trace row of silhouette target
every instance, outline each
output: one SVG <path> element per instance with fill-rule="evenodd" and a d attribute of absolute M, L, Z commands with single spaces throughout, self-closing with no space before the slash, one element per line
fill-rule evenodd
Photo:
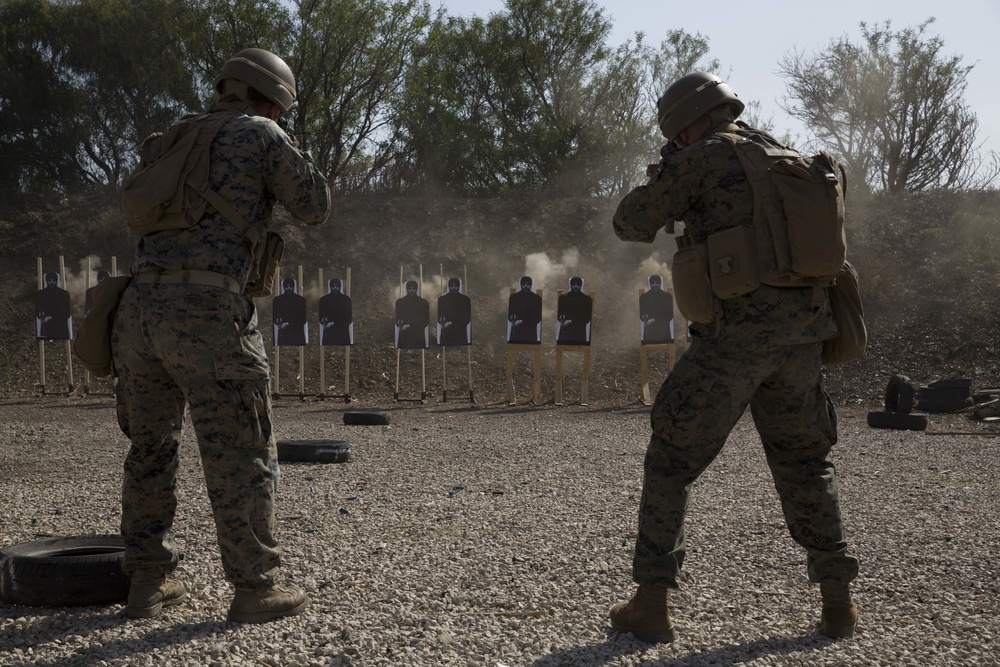
<path fill-rule="evenodd" d="M 420 284 L 412 280 L 405 282 L 405 293 L 395 301 L 394 337 L 396 349 L 427 349 L 431 341 L 430 303 L 421 295 Z M 556 342 L 565 345 L 590 345 L 594 298 L 584 290 L 584 280 L 577 275 L 568 280 L 568 289 L 557 299 Z M 472 341 L 472 315 L 471 300 L 463 291 L 462 279 L 450 277 L 445 292 L 437 298 L 436 343 L 442 346 L 469 346 Z M 535 292 L 531 276 L 521 276 L 518 289 L 509 296 L 506 339 L 509 344 L 539 344 L 541 340 L 542 296 Z M 296 279 L 287 278 L 282 281 L 282 293 L 272 299 L 275 345 L 303 346 L 309 343 L 308 312 L 305 298 L 298 294 Z M 673 343 L 674 338 L 673 296 L 662 288 L 663 280 L 658 274 L 648 278 L 646 291 L 640 295 L 640 339 L 643 344 Z M 343 293 L 343 282 L 335 278 L 329 281 L 327 294 L 319 299 L 318 306 L 320 345 L 353 345 L 352 299 Z"/>
<path fill-rule="evenodd" d="M 577 275 L 568 280 L 568 290 L 559 295 L 557 302 L 556 342 L 565 345 L 590 345 L 594 298 L 584 290 L 584 280 Z M 44 275 L 45 286 L 35 294 L 36 338 L 44 340 L 71 340 L 73 330 L 70 294 L 62 288 L 60 273 L 51 272 Z M 405 292 L 395 303 L 394 320 L 395 344 L 398 349 L 425 349 L 430 346 L 431 334 L 430 303 L 421 295 L 420 283 L 410 280 L 405 283 Z M 282 292 L 271 299 L 275 346 L 301 346 L 309 344 L 309 320 L 306 299 L 299 294 L 297 279 L 288 277 L 282 280 Z M 452 276 L 447 282 L 447 290 L 437 299 L 436 342 L 442 346 L 464 346 L 472 343 L 472 315 L 471 300 L 463 291 L 462 279 Z M 323 346 L 348 346 L 354 344 L 353 307 L 351 297 L 344 292 L 342 279 L 334 278 L 327 282 L 327 294 L 318 299 L 319 344 Z M 640 339 L 643 344 L 671 343 L 674 339 L 673 295 L 662 288 L 663 280 L 658 274 L 647 278 L 647 290 L 639 295 Z M 542 298 L 533 288 L 533 279 L 529 276 L 521 276 L 518 289 L 509 296 L 506 339 L 509 344 L 539 344 L 541 340 Z M 85 314 L 89 312 L 93 305 L 92 288 L 85 292 Z M 108 271 L 99 271 L 96 278 L 97 284 L 111 275 Z"/>

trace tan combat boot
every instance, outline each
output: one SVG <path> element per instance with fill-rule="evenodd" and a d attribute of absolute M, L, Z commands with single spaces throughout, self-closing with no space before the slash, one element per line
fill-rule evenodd
<path fill-rule="evenodd" d="M 671 618 L 666 603 L 667 587 L 640 586 L 629 602 L 619 603 L 613 606 L 610 611 L 611 624 L 618 632 L 629 633 L 642 640 L 653 643 L 668 643 L 674 641 L 675 635 Z"/>
<path fill-rule="evenodd" d="M 824 635 L 831 638 L 849 638 L 854 636 L 856 626 L 858 618 L 858 612 L 851 595 L 848 584 L 836 582 L 822 582 L 821 586 L 822 606 L 822 615 L 820 632 Z"/>
<path fill-rule="evenodd" d="M 179 604 L 187 595 L 187 589 L 182 582 L 170 579 L 155 569 L 140 569 L 134 571 L 130 577 L 130 586 L 125 613 L 129 616 L 135 618 L 151 618 L 159 615 L 163 606 L 169 606 Z"/>
<path fill-rule="evenodd" d="M 303 590 L 292 584 L 281 584 L 262 589 L 237 589 L 226 619 L 231 622 L 250 623 L 262 623 L 270 620 L 302 613 L 310 603 L 308 596 Z"/>

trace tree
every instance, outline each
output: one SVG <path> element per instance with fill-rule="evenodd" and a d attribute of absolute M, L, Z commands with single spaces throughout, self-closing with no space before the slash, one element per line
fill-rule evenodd
<path fill-rule="evenodd" d="M 477 17 L 470 20 L 438 14 L 410 72 L 399 114 L 403 151 L 412 168 L 410 177 L 454 191 L 487 195 L 511 188 L 550 188 L 556 193 L 587 191 L 593 183 L 594 158 L 607 143 L 591 131 L 597 126 L 596 110 L 611 82 L 600 76 L 610 57 L 605 42 L 611 26 L 596 5 L 588 0 L 507 0 L 506 11 L 493 13 L 487 21 Z"/>
<path fill-rule="evenodd" d="M 0 189 L 7 198 L 30 191 L 49 192 L 75 186 L 87 180 L 76 160 L 76 150 L 85 133 L 73 120 L 73 109 L 78 101 L 74 91 L 64 85 L 60 62 L 66 49 L 57 38 L 55 7 L 43 0 L 14 0 L 0 5 Z"/>
<path fill-rule="evenodd" d="M 135 160 L 136 148 L 143 137 L 172 123 L 179 110 L 198 103 L 194 78 L 178 37 L 193 28 L 187 5 L 169 0 L 79 0 L 72 2 L 17 0 L 0 6 L 0 32 L 4 65 L 0 85 L 0 107 L 4 112 L 0 127 L 0 155 L 4 156 L 3 187 L 15 191 L 63 191 L 82 186 L 118 186 Z"/>
<path fill-rule="evenodd" d="M 367 187 L 370 179 L 385 167 L 392 155 L 393 137 L 390 110 L 391 102 L 400 95 L 405 72 L 429 22 L 430 7 L 422 0 L 297 0 L 297 24 L 292 62 L 299 88 L 299 98 L 293 113 L 294 128 L 332 183 L 340 180 L 341 188 Z"/>
<path fill-rule="evenodd" d="M 245 48 L 264 48 L 286 59 L 293 50 L 294 32 L 292 15 L 284 3 L 274 0 L 243 0 L 236 2 L 229 0 L 190 0 L 197 14 L 197 27 L 183 37 L 190 53 L 189 58 L 199 75 L 202 95 L 206 103 L 215 93 L 210 84 L 229 58 Z"/>
<path fill-rule="evenodd" d="M 488 194 L 516 188 L 544 188 L 556 195 L 614 195 L 639 178 L 656 141 L 655 100 L 663 90 L 656 78 L 677 74 L 677 68 L 693 67 L 707 52 L 707 40 L 672 30 L 658 50 L 647 45 L 642 34 L 613 50 L 606 44 L 612 26 L 595 3 L 585 0 L 507 0 L 506 11 L 493 13 L 488 19 L 451 17 L 439 12 L 409 72 L 399 112 L 402 153 L 409 167 L 408 178 L 457 192 Z"/>
<path fill-rule="evenodd" d="M 118 186 L 135 162 L 138 144 L 152 132 L 165 130 L 180 114 L 199 108 L 198 85 L 180 37 L 195 30 L 194 15 L 188 5 L 170 0 L 80 0 L 66 6 L 62 14 L 66 53 L 62 61 L 66 83 L 81 99 L 76 115 L 79 123 L 90 130 L 80 147 L 79 162 L 93 182 Z"/>
<path fill-rule="evenodd" d="M 850 170 L 854 183 L 891 193 L 942 188 L 960 189 L 986 187 L 999 174 L 997 155 L 993 152 L 985 169 L 977 142 L 978 120 L 963 100 L 967 76 L 974 66 L 961 65 L 961 55 L 944 55 L 942 38 L 925 34 L 933 18 L 916 27 L 893 31 L 889 21 L 871 26 L 861 22 L 862 43 L 858 46 L 844 37 L 832 41 L 827 50 L 809 57 L 797 52 L 783 57 L 779 69 L 787 79 L 784 109 L 813 132 L 819 145 L 840 155 Z"/>

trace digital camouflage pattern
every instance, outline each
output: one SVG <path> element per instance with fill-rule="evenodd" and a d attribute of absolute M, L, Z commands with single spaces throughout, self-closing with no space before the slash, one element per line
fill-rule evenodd
<path fill-rule="evenodd" d="M 234 207 L 262 239 L 270 224 L 275 201 L 279 201 L 294 218 L 306 224 L 322 223 L 329 213 L 330 201 L 325 179 L 309 158 L 300 152 L 286 133 L 275 122 L 259 116 L 237 114 L 219 132 L 211 146 L 209 178 L 209 187 Z M 241 286 L 245 286 L 253 259 L 243 234 L 219 212 L 210 206 L 205 214 L 188 229 L 166 230 L 143 236 L 139 240 L 131 271 L 195 269 L 217 272 L 234 278 Z M 232 108 L 226 104 L 218 108 Z"/>
<path fill-rule="evenodd" d="M 752 188 L 732 147 L 722 139 L 709 137 L 683 150 L 664 150 L 659 170 L 646 185 L 635 188 L 620 203 L 613 220 L 615 234 L 624 241 L 652 243 L 658 231 L 671 221 L 683 221 L 696 242 L 704 242 L 711 234 L 740 225 L 752 225 L 754 205 Z M 828 305 L 818 309 L 813 307 L 813 288 L 779 288 L 761 285 L 756 291 L 721 302 L 724 312 L 723 328 L 738 326 L 742 337 L 766 339 L 772 343 L 793 344 L 821 341 L 836 335 L 836 324 Z M 762 143 L 768 141 L 765 134 L 728 125 L 718 129 L 732 131 Z M 693 329 L 711 330 L 716 327 L 695 324 Z"/>
<path fill-rule="evenodd" d="M 121 301 L 112 334 L 119 422 L 132 444 L 125 462 L 121 529 L 126 545 L 124 568 L 127 573 L 151 567 L 167 574 L 177 566 L 177 548 L 169 534 L 177 506 L 176 483 L 179 443 L 186 404 L 196 433 L 216 523 L 223 566 L 229 581 L 238 588 L 264 588 L 272 584 L 280 564 L 280 551 L 274 538 L 274 499 L 278 477 L 276 448 L 271 426 L 270 371 L 252 300 L 221 288 L 200 285 L 132 283 Z M 273 121 L 241 114 L 223 128 L 212 145 L 211 185 L 264 234 L 270 222 L 273 204 L 279 200 L 292 215 L 309 224 L 326 220 L 330 203 L 324 177 Z M 193 228 L 157 232 L 140 239 L 132 271 L 198 269 L 224 273 L 244 286 L 252 257 L 240 232 L 212 208 Z"/>
<path fill-rule="evenodd" d="M 817 305 L 813 288 L 779 288 L 762 285 L 751 293 L 722 301 L 722 321 L 710 325 L 692 324 L 693 342 L 661 386 L 651 412 L 652 435 L 644 463 L 645 476 L 639 514 L 639 531 L 633 564 L 633 580 L 642 585 L 674 586 L 686 552 L 683 525 L 691 485 L 715 458 L 748 405 L 761 438 L 791 536 L 807 550 L 807 572 L 811 581 L 831 580 L 847 582 L 857 576 L 858 560 L 847 554 L 834 466 L 826 459 L 837 438 L 835 409 L 823 389 L 821 374 L 821 341 L 834 337 L 837 327 L 825 297 Z M 613 222 L 616 234 L 625 241 L 652 242 L 660 228 L 672 221 L 683 221 L 697 243 L 705 241 L 710 234 L 738 225 L 752 225 L 754 201 L 752 189 L 733 149 L 720 139 L 709 136 L 682 150 L 664 149 L 658 171 L 647 184 L 631 191 L 620 203 Z M 739 129 L 739 133 L 765 143 L 769 138 L 753 130 Z M 734 131 L 734 125 L 723 125 L 718 131 Z"/>

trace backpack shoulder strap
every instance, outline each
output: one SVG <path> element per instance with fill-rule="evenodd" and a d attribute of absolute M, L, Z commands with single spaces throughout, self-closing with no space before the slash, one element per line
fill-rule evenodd
<path fill-rule="evenodd" d="M 783 203 L 770 174 L 770 166 L 781 159 L 793 159 L 800 156 L 796 151 L 775 146 L 764 146 L 747 137 L 731 133 L 720 133 L 716 135 L 731 144 L 752 188 L 754 203 L 753 224 L 759 271 L 762 282 L 770 282 L 780 271 L 778 257 L 788 254 L 787 225 Z"/>
<path fill-rule="evenodd" d="M 260 235 L 255 229 L 251 229 L 249 222 L 240 215 L 236 208 L 212 189 L 207 181 L 203 190 L 199 190 L 189 183 L 185 183 L 188 188 L 203 198 L 224 216 L 250 243 L 252 248 L 260 242 Z M 199 130 L 198 143 L 204 159 L 208 161 L 210 147 L 220 129 L 240 111 L 226 108 L 184 119 L 189 122 L 194 122 L 200 125 Z"/>

